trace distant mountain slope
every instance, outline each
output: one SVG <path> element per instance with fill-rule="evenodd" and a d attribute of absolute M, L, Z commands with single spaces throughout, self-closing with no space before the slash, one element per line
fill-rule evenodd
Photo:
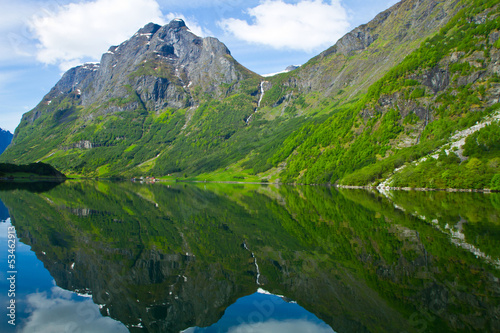
<path fill-rule="evenodd" d="M 10 144 L 12 140 L 13 136 L 13 134 L 8 131 L 4 130 L 0 128 L 0 153 L 1 155 Z"/>
<path fill-rule="evenodd" d="M 341 38 L 337 43 L 309 61 L 304 65 L 287 75 L 282 75 L 276 78 L 275 90 L 281 90 L 280 98 L 284 98 L 285 106 L 288 100 L 293 103 L 294 96 L 298 94 L 304 94 L 309 103 L 315 106 L 321 105 L 324 98 L 331 98 L 337 101 L 342 101 L 352 98 L 360 93 L 365 93 L 369 87 L 419 46 L 422 41 L 435 33 L 450 20 L 465 3 L 457 0 L 447 1 L 423 0 L 407 0 L 399 2 L 385 11 L 379 14 L 371 21 L 354 29 Z M 272 105 L 276 102 L 269 93 L 265 102 Z M 299 110 L 305 108 L 295 105 Z"/>
<path fill-rule="evenodd" d="M 291 72 L 263 78 L 237 63 L 224 45 L 214 38 L 201 38 L 193 35 L 181 20 L 175 20 L 163 27 L 149 23 L 128 40 L 104 54 L 100 64 L 87 64 L 69 70 L 35 109 L 25 114 L 15 134 L 13 146 L 0 160 L 19 163 L 42 161 L 52 164 L 64 173 L 90 176 L 189 175 L 236 172 L 239 180 L 251 175 L 255 178 L 297 183 L 340 183 L 350 185 L 377 184 L 391 174 L 394 169 L 419 158 L 442 146 L 455 131 L 465 129 L 498 109 L 499 10 L 497 1 L 478 0 L 470 1 L 403 0 L 343 37 L 335 45 Z M 497 139 L 487 133 L 495 131 L 488 127 L 479 135 L 489 137 L 469 149 L 481 163 L 483 180 L 465 183 L 439 182 L 424 186 L 489 186 L 496 171 Z M 458 178 L 468 162 L 461 161 L 460 165 L 442 177 Z"/>

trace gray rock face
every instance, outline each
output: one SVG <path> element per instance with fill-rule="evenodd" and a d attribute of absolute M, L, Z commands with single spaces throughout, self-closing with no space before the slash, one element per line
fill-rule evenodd
<path fill-rule="evenodd" d="M 365 25 L 354 29 L 354 30 L 347 34 L 337 42 L 337 51 L 345 55 L 349 55 L 353 51 L 363 50 L 374 42 L 379 35 L 371 35 L 371 29 Z"/>
<path fill-rule="evenodd" d="M 70 69 L 65 73 L 60 80 L 53 89 L 52 93 L 64 94 L 68 94 L 77 89 L 88 84 L 87 81 L 93 78 L 95 73 L 99 68 L 99 64 L 89 63 L 81 66 L 75 67 Z"/>
<path fill-rule="evenodd" d="M 402 0 L 378 15 L 371 21 L 354 29 L 338 40 L 336 44 L 329 48 L 295 71 L 295 78 L 290 78 L 289 85 L 296 91 L 295 95 L 317 91 L 321 91 L 324 96 L 331 96 L 335 98 L 350 97 L 367 90 L 369 86 L 378 80 L 385 73 L 419 45 L 415 40 L 422 40 L 442 26 L 454 15 L 454 1 L 445 1 L 440 4 L 434 0 Z M 438 89 L 447 83 L 447 78 L 442 76 L 435 76 L 433 85 Z"/>
<path fill-rule="evenodd" d="M 193 92 L 218 95 L 218 88 L 223 83 L 233 83 L 253 74 L 237 64 L 224 44 L 214 38 L 202 38 L 193 34 L 181 19 L 175 19 L 165 26 L 149 23 L 134 34 L 131 38 L 119 45 L 110 47 L 103 55 L 99 64 L 89 63 L 68 70 L 61 79 L 44 99 L 46 103 L 59 95 L 72 93 L 80 99 L 80 104 L 84 106 L 94 105 L 98 108 L 112 99 L 122 99 L 119 105 L 108 105 L 100 112 L 105 113 L 134 109 L 142 104 L 149 109 L 158 110 L 168 107 L 180 108 L 195 105 L 198 101 Z"/>
<path fill-rule="evenodd" d="M 335 45 L 322 53 L 321 56 L 325 57 L 326 56 L 333 53 L 339 53 L 348 56 L 351 52 L 363 50 L 369 46 L 378 38 L 378 34 L 373 34 L 373 30 L 384 23 L 391 14 L 391 10 L 386 10 L 375 17 L 369 24 L 365 24 L 357 27 L 337 41 Z M 398 5 L 393 6 L 397 7 Z"/>

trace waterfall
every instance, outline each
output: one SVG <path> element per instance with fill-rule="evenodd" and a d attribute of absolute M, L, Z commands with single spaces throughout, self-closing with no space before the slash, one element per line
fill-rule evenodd
<path fill-rule="evenodd" d="M 267 81 L 261 81 L 260 86 L 260 96 L 258 101 L 257 108 L 256 107 L 255 112 L 257 111 L 257 110 L 260 106 L 262 99 L 264 95 L 264 89 L 263 84 Z"/>
<path fill-rule="evenodd" d="M 260 107 L 261 102 L 263 98 L 264 94 L 265 93 L 263 84 L 267 82 L 268 81 L 261 81 L 260 86 L 260 94 L 259 99 L 257 105 L 258 106 L 254 109 L 254 113 L 257 112 Z M 249 123 L 251 119 L 253 114 L 252 114 L 247 118 L 246 117 L 245 121 L 247 125 Z"/>
<path fill-rule="evenodd" d="M 256 271 L 256 284 L 259 285 L 260 285 L 260 280 L 259 282 L 260 276 L 260 270 L 257 261 L 257 259 L 254 253 L 247 247 L 246 242 L 244 242 L 243 245 L 244 249 L 251 253 L 251 255 L 254 260 L 254 264 Z"/>

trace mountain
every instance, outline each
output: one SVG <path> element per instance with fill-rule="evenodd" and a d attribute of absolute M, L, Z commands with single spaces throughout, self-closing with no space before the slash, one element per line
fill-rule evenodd
<path fill-rule="evenodd" d="M 24 115 L 15 133 L 13 149 L 5 159 L 17 163 L 42 160 L 72 174 L 115 175 L 147 161 L 155 161 L 158 157 L 184 143 L 191 148 L 191 140 L 226 140 L 240 127 L 245 127 L 244 119 L 252 115 L 259 97 L 259 76 L 240 65 L 232 57 L 228 49 L 215 38 L 200 38 L 191 33 L 183 21 L 177 19 L 162 27 L 151 23 L 142 28 L 128 40 L 117 46 L 113 46 L 104 54 L 99 64 L 90 63 L 70 69 L 34 109 Z M 185 168 L 158 163 L 155 174 L 172 172 Z M 200 124 L 210 127 L 211 139 L 203 134 L 208 130 Z M 239 103 L 241 107 L 233 113 L 232 108 Z M 197 151 L 192 155 L 199 158 L 201 152 Z M 217 109 L 217 115 L 212 114 L 211 109 Z M 168 163 L 172 162 L 170 157 L 166 157 Z"/>
<path fill-rule="evenodd" d="M 215 38 L 200 38 L 191 33 L 182 20 L 176 19 L 164 27 L 151 23 L 147 24 L 129 39 L 118 46 L 112 46 L 102 57 L 100 63 L 90 63 L 70 69 L 43 100 L 42 103 L 49 105 L 57 100 L 61 95 L 79 101 L 74 104 L 89 108 L 99 108 L 99 114 L 105 114 L 140 109 L 159 111 L 169 107 L 180 108 L 196 105 L 200 94 L 212 94 L 216 97 L 225 93 L 220 84 L 231 84 L 256 75 L 238 65 L 231 56 L 229 50 Z M 48 108 L 23 119 L 29 123 L 34 123 L 43 113 L 52 110 Z M 198 89 L 188 89 L 194 86 Z"/>
<path fill-rule="evenodd" d="M 338 99 L 337 113 L 318 126 L 305 126 L 285 141 L 275 160 L 286 158 L 287 168 L 281 175 L 283 180 L 310 183 L 339 182 L 345 185 L 358 185 L 377 184 L 389 177 L 394 170 L 405 171 L 395 176 L 395 182 L 385 184 L 406 187 L 447 188 L 476 188 L 495 187 L 494 175 L 498 173 L 499 144 L 498 125 L 494 123 L 487 127 L 475 126 L 489 123 L 488 116 L 498 120 L 498 60 L 500 55 L 498 2 L 494 1 L 454 2 L 449 1 L 438 4 L 431 1 L 426 4 L 433 12 L 428 18 L 438 17 L 447 6 L 455 10 L 445 9 L 451 17 L 399 63 L 393 64 L 383 76 L 370 84 L 366 94 L 358 94 L 359 98 Z M 363 84 L 359 78 L 355 85 L 348 85 L 342 94 L 351 94 Z M 365 62 L 372 60 L 363 52 L 358 55 L 366 58 Z M 392 46 L 392 59 L 398 54 Z M 394 42 L 398 38 L 391 38 L 388 42 Z M 369 50 L 374 46 L 374 42 L 365 50 Z M 410 3 L 400 2 L 401 7 Z M 382 67 L 385 61 L 378 60 Z M 407 35 L 402 28 L 399 32 Z"/>
<path fill-rule="evenodd" d="M 345 185 L 381 185 L 386 186 L 488 188 L 500 187 L 500 157 L 497 119 L 499 83 L 499 13 L 497 1 L 478 0 L 470 1 L 403 0 L 343 37 L 334 45 L 298 68 L 288 72 L 264 78 L 243 67 L 217 39 L 197 37 L 178 19 L 162 27 L 150 23 L 121 45 L 111 47 L 98 64 L 86 64 L 69 70 L 36 107 L 23 116 L 14 136 L 14 144 L 0 161 L 26 163 L 40 160 L 52 164 L 66 174 L 106 177 L 111 176 L 170 175 L 210 179 L 222 174 L 224 179 L 235 180 L 245 179 L 278 181 L 290 183 L 339 183 Z"/>
<path fill-rule="evenodd" d="M 269 77 L 274 76 L 278 74 L 287 73 L 296 69 L 300 67 L 300 65 L 289 65 L 282 71 L 275 73 L 273 73 L 262 75 L 264 77 Z"/>
<path fill-rule="evenodd" d="M 10 144 L 12 140 L 13 136 L 13 134 L 8 131 L 4 130 L 0 128 L 0 153 L 1 155 Z"/>

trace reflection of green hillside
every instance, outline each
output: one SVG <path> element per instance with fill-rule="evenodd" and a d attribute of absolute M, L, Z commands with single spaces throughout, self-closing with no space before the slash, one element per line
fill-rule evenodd
<path fill-rule="evenodd" d="M 393 195 L 394 203 L 382 195 L 363 191 L 340 191 L 324 187 L 260 187 L 256 186 L 200 184 L 195 186 L 179 185 L 88 182 L 67 182 L 39 195 L 21 190 L 0 193 L 0 198 L 8 207 L 19 235 L 39 256 L 61 287 L 73 290 L 91 289 L 96 303 L 105 304 L 102 311 L 129 325 L 136 325 L 141 317 L 143 327 L 152 332 L 174 331 L 193 326 L 207 326 L 217 321 L 227 307 L 238 298 L 253 292 L 259 287 L 290 297 L 325 321 L 339 332 L 418 332 L 425 328 L 434 331 L 494 331 L 497 324 L 495 312 L 500 294 L 495 281 L 500 274 L 492 264 L 451 243 L 445 224 L 455 225 L 461 217 L 471 223 L 462 223 L 464 236 L 490 257 L 497 256 L 499 211 L 496 197 L 477 194 L 399 192 Z M 252 251 L 261 270 L 260 287 L 256 282 L 256 270 Z"/>
<path fill-rule="evenodd" d="M 423 219 L 427 223 L 434 226 L 447 234 L 460 233 L 464 235 L 464 241 L 478 248 L 493 259 L 500 259 L 500 248 L 497 243 L 500 239 L 500 204 L 500 193 L 486 193 L 488 194 L 474 193 L 418 192 L 398 191 L 392 193 L 391 197 L 395 204 L 399 205 L 408 212 Z"/>
<path fill-rule="evenodd" d="M 495 324 L 494 306 L 498 301 L 498 290 L 493 282 L 499 274 L 498 270 L 466 250 L 451 244 L 449 234 L 438 231 L 432 223 L 424 223 L 410 212 L 401 210 L 383 196 L 365 191 L 342 191 L 338 194 L 332 194 L 337 197 L 337 207 L 343 207 L 336 211 L 324 204 L 324 195 L 314 197 L 314 190 L 308 190 L 312 193 L 307 195 L 308 202 L 313 203 L 321 219 L 332 225 L 337 232 L 327 234 L 331 237 L 324 241 L 329 244 L 345 244 L 340 250 L 349 255 L 346 265 L 353 265 L 353 269 L 367 281 L 370 286 L 386 297 L 390 304 L 417 321 L 424 320 L 426 327 L 439 331 L 447 330 L 468 331 L 482 327 L 489 332 Z M 427 192 L 409 192 L 414 197 L 410 202 L 430 202 Z M 498 216 L 499 212 L 486 202 L 483 208 L 493 216 Z M 469 204 L 474 204 L 474 197 L 471 196 Z M 398 192 L 394 195 L 405 195 L 407 192 Z M 484 233 L 496 233 L 494 228 Z M 462 210 L 466 210 L 465 203 L 461 202 Z M 457 193 L 448 193 L 451 197 Z M 319 235 L 328 233 L 320 231 Z M 466 196 L 472 193 L 462 193 Z M 402 205 L 397 200 L 396 205 Z"/>
<path fill-rule="evenodd" d="M 0 191 L 26 190 L 31 192 L 35 192 L 39 193 L 47 191 L 59 185 L 62 182 L 56 181 L 41 181 L 37 180 L 33 181 L 29 180 L 27 181 L 4 181 L 0 182 Z"/>
<path fill-rule="evenodd" d="M 61 182 L 65 180 L 66 176 L 50 165 L 45 163 L 38 162 L 34 163 L 21 165 L 6 163 L 0 163 L 0 180 L 4 181 L 5 179 L 30 180 L 34 179 L 41 180 L 49 180 Z"/>

